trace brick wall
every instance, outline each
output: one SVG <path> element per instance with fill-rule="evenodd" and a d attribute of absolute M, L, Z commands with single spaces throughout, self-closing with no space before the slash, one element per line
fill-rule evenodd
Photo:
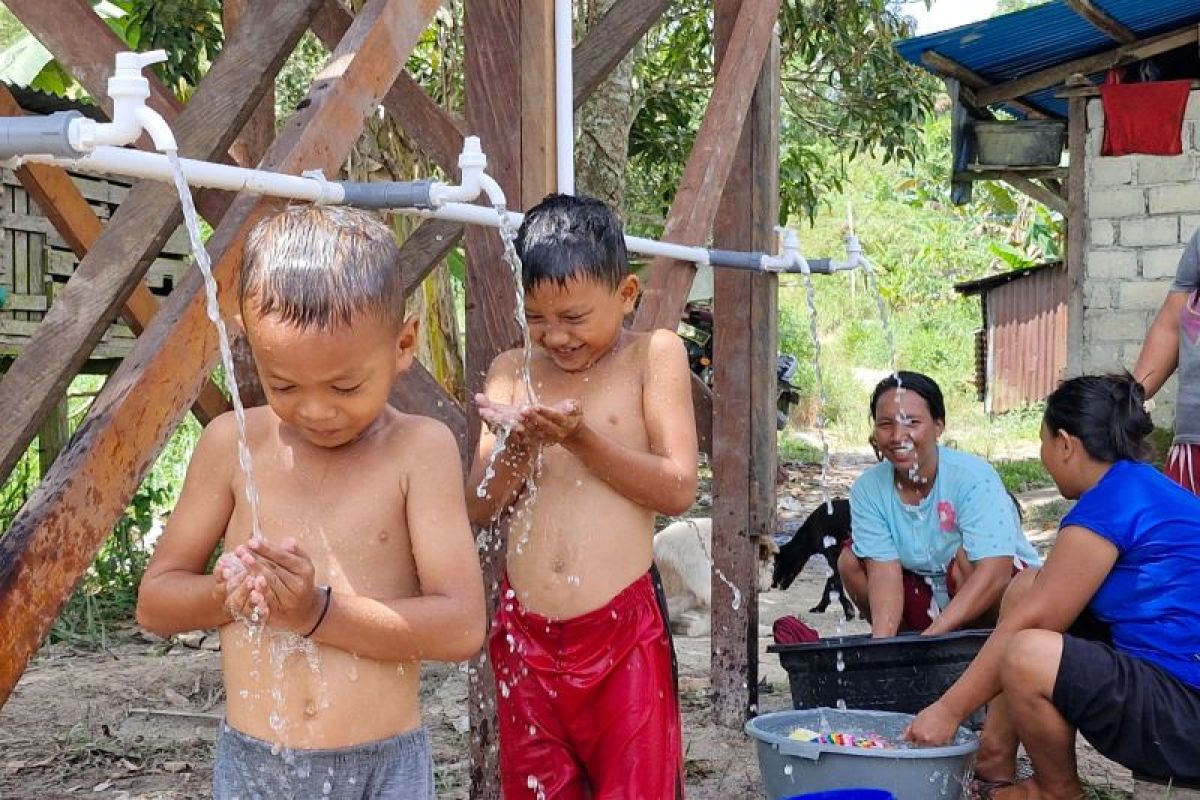
<path fill-rule="evenodd" d="M 1083 279 L 1082 353 L 1079 366 L 1087 373 L 1134 367 L 1148 328 L 1167 293 L 1186 242 L 1200 223 L 1200 92 L 1191 92 L 1182 133 L 1183 153 L 1177 156 L 1100 157 L 1104 121 L 1100 100 L 1089 101 L 1086 164 L 1087 204 L 1087 254 Z M 1173 425 L 1176 385 L 1173 377 L 1157 395 L 1153 417 L 1159 426 Z"/>

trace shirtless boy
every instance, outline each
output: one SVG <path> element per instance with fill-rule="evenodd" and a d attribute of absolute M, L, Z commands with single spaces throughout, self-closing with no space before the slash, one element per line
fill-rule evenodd
<path fill-rule="evenodd" d="M 517 508 L 508 534 L 507 573 L 488 643 L 498 685 L 501 779 L 505 797 L 588 798 L 665 800 L 682 796 L 681 729 L 665 607 L 651 571 L 654 512 L 677 516 L 691 506 L 695 495 L 697 450 L 687 361 L 683 345 L 673 332 L 632 333 L 621 324 L 636 301 L 640 283 L 629 271 L 621 224 L 609 208 L 594 199 L 552 195 L 527 213 L 516 242 L 523 264 L 526 314 L 535 348 L 531 371 L 535 399 L 528 396 L 522 378 L 522 351 L 509 351 L 496 358 L 488 374 L 485 394 L 476 398 L 485 424 L 469 483 L 468 506 L 472 521 L 484 526 L 504 511 Z M 493 430 L 511 429 L 482 497 L 477 492 L 497 438 Z M 536 473 L 537 490 L 531 501 L 528 487 Z"/>
<path fill-rule="evenodd" d="M 471 657 L 482 644 L 485 616 L 482 583 L 463 499 L 459 455 L 453 435 L 437 421 L 398 412 L 386 403 L 392 383 L 414 360 L 416 320 L 405 320 L 398 252 L 390 230 L 371 214 L 336 208 L 299 206 L 261 221 L 248 238 L 240 291 L 242 318 L 269 405 L 247 410 L 247 433 L 264 539 L 252 539 L 252 513 L 246 497 L 234 416 L 227 413 L 206 427 L 195 450 L 179 502 L 146 570 L 139 594 L 138 621 L 159 634 L 219 626 L 227 711 L 218 744 L 213 786 L 216 798 L 432 798 L 432 756 L 420 714 L 418 692 L 421 660 L 459 661 Z M 227 559 L 209 575 L 205 566 L 222 540 Z M 254 613 L 262 624 L 250 626 L 238 620 Z"/>

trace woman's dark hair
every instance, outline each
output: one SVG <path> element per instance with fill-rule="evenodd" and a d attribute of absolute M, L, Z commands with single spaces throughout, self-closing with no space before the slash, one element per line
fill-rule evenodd
<path fill-rule="evenodd" d="M 1078 438 L 1089 455 L 1100 462 L 1112 463 L 1121 460 L 1146 461 L 1152 455 L 1152 449 L 1146 439 L 1154 427 L 1149 414 L 1144 408 L 1145 390 L 1128 372 L 1120 374 L 1081 376 L 1063 382 L 1047 398 L 1044 419 L 1045 425 L 1052 433 L 1062 430 Z"/>
<path fill-rule="evenodd" d="M 901 388 L 912 391 L 924 399 L 929 407 L 933 420 L 945 422 L 946 416 L 944 399 L 939 386 L 932 378 L 920 373 L 908 371 L 900 371 L 889 375 L 878 383 L 874 390 L 871 398 L 869 415 L 871 420 L 875 421 L 878 402 L 882 395 L 892 389 Z"/>

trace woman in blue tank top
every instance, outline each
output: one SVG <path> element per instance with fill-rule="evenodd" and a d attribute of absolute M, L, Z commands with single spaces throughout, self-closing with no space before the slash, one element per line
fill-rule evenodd
<path fill-rule="evenodd" d="M 1013 581 L 1005 596 L 997 629 L 963 676 L 941 698 L 918 715 L 906 734 L 913 741 L 932 744 L 949 740 L 958 724 L 984 703 L 989 704 L 975 776 L 997 798 L 1077 798 L 1083 795 L 1076 769 L 1074 743 L 1077 730 L 1104 755 L 1142 775 L 1188 783 L 1200 780 L 1200 500 L 1144 462 L 1152 422 L 1144 408 L 1145 390 L 1129 375 L 1083 376 L 1064 382 L 1048 399 L 1041 434 L 1041 458 L 1064 498 L 1079 500 L 1062 522 L 1055 545 L 1041 570 L 1028 570 Z M 1018 744 L 1024 745 L 1036 773 L 1028 781 L 1014 782 Z"/>

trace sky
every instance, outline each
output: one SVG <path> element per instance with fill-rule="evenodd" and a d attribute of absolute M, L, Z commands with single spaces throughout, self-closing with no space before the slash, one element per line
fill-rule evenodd
<path fill-rule="evenodd" d="M 905 5 L 905 13 L 917 20 L 917 35 L 923 35 L 933 33 L 976 21 L 990 16 L 995 10 L 997 0 L 934 0 L 930 9 L 926 10 L 924 0 L 909 0 Z"/>

